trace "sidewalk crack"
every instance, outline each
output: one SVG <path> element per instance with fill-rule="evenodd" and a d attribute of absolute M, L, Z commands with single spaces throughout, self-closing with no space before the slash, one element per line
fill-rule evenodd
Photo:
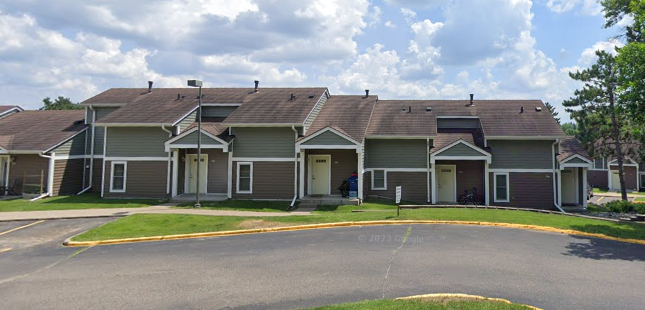
<path fill-rule="evenodd" d="M 391 259 L 388 267 L 386 272 L 382 287 L 382 298 L 385 298 L 385 293 L 386 291 L 389 274 L 395 258 L 397 253 L 406 243 L 407 239 L 411 232 L 412 228 L 411 224 L 407 230 L 406 234 L 404 236 L 401 244 L 398 248 L 393 251 L 392 252 Z"/>

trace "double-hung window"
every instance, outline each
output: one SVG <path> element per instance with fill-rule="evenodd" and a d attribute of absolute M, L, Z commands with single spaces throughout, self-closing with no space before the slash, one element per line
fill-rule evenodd
<path fill-rule="evenodd" d="M 243 194 L 252 194 L 253 172 L 253 163 L 237 162 L 237 185 L 236 192 Z"/>
<path fill-rule="evenodd" d="M 494 202 L 510 202 L 509 197 L 510 193 L 509 188 L 509 173 L 494 173 Z"/>
<path fill-rule="evenodd" d="M 126 184 L 127 166 L 127 162 L 121 162 L 115 161 L 111 163 L 110 191 L 113 192 L 122 193 L 126 191 Z"/>
<path fill-rule="evenodd" d="M 386 190 L 387 188 L 387 174 L 385 170 L 374 170 L 372 173 L 372 190 Z"/>
<path fill-rule="evenodd" d="M 605 162 L 605 158 L 594 159 L 594 169 L 597 170 L 603 170 L 607 169 Z"/>

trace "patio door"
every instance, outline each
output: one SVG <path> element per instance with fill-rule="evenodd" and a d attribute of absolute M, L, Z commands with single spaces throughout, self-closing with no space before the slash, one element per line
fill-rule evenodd
<path fill-rule="evenodd" d="M 575 168 L 566 169 L 562 170 L 561 175 L 562 184 L 561 188 L 562 192 L 562 204 L 571 205 L 577 205 L 578 202 L 576 198 L 577 196 L 577 172 Z"/>
<path fill-rule="evenodd" d="M 330 195 L 330 173 L 331 155 L 313 155 L 310 156 L 311 166 L 311 178 L 311 195 Z"/>
<path fill-rule="evenodd" d="M 187 171 L 186 176 L 188 179 L 188 186 L 187 193 L 192 194 L 196 193 L 197 185 L 197 154 L 188 154 L 186 158 L 187 158 Z M 200 193 L 206 194 L 207 183 L 208 163 L 208 154 L 202 154 L 201 157 L 199 178 L 200 180 L 199 185 L 200 189 Z"/>
<path fill-rule="evenodd" d="M 619 174 L 620 173 L 616 170 L 610 170 L 610 171 L 612 174 L 612 189 L 617 190 L 621 190 Z"/>
<path fill-rule="evenodd" d="M 456 166 L 452 165 L 448 166 L 449 165 L 441 166 L 438 165 L 436 168 L 437 174 L 437 184 L 438 202 L 447 203 L 456 203 Z"/>

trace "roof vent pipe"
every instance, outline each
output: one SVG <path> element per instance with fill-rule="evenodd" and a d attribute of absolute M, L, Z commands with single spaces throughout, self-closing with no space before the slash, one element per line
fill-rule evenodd
<path fill-rule="evenodd" d="M 148 92 L 150 93 L 152 91 L 153 81 L 148 81 Z"/>
<path fill-rule="evenodd" d="M 293 94 L 290 95 L 290 100 L 295 100 L 296 98 L 297 97 Z"/>
<path fill-rule="evenodd" d="M 369 89 L 366 89 L 365 92 L 365 96 L 366 98 L 369 97 Z"/>
<path fill-rule="evenodd" d="M 254 88 L 254 92 L 258 92 L 259 81 L 257 80 L 254 81 L 255 86 Z"/>
<path fill-rule="evenodd" d="M 473 106 L 474 104 L 474 94 L 470 94 L 470 106 Z"/>
<path fill-rule="evenodd" d="M 524 113 L 524 107 L 521 107 L 520 112 L 520 114 Z"/>
<path fill-rule="evenodd" d="M 411 106 L 408 106 L 407 113 L 411 113 Z"/>

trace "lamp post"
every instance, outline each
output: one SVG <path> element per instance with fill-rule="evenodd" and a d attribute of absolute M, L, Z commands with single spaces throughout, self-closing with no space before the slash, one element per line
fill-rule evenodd
<path fill-rule="evenodd" d="M 198 113 L 197 118 L 198 122 L 197 149 L 197 157 L 196 190 L 196 201 L 194 207 L 199 208 L 201 207 L 200 202 L 200 177 L 201 155 L 201 134 L 202 112 L 202 90 L 203 82 L 200 80 L 188 80 L 188 87 L 199 87 L 198 102 Z"/>

